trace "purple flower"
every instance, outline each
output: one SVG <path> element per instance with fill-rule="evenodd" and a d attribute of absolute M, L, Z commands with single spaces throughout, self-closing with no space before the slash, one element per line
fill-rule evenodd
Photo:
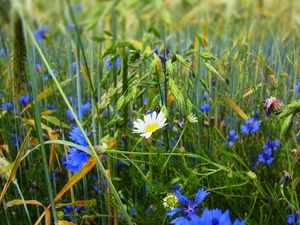
<path fill-rule="evenodd" d="M 210 105 L 207 103 L 205 103 L 201 105 L 200 108 L 201 111 L 207 113 L 210 111 Z"/>
<path fill-rule="evenodd" d="M 23 106 L 26 106 L 30 101 L 30 96 L 28 93 L 26 96 L 22 96 L 20 97 L 20 101 Z"/>
<path fill-rule="evenodd" d="M 86 147 L 88 147 L 88 144 L 82 132 L 79 127 L 73 127 L 70 133 L 70 136 L 69 137 L 71 140 L 79 145 Z M 85 131 L 85 132 L 87 136 L 87 131 Z"/>
<path fill-rule="evenodd" d="M 228 143 L 229 146 L 233 146 L 234 145 L 234 141 L 238 140 L 239 139 L 239 135 L 236 135 L 235 130 L 230 130 L 229 133 L 228 137 L 227 142 L 225 142 L 226 145 Z"/>
<path fill-rule="evenodd" d="M 45 26 L 42 28 L 37 29 L 34 33 L 36 39 L 39 40 L 45 39 L 46 35 L 47 32 L 49 31 L 48 26 Z"/>
<path fill-rule="evenodd" d="M 253 133 L 253 134 L 257 132 L 260 129 L 261 123 L 260 121 L 256 120 L 252 117 L 247 120 L 246 121 L 245 125 L 241 125 L 241 129 L 242 133 L 247 134 L 248 134 L 248 135 Z"/>
<path fill-rule="evenodd" d="M 203 202 L 204 200 L 210 193 L 203 189 L 199 189 L 196 196 L 194 201 L 192 201 L 186 197 L 182 195 L 179 191 L 176 191 L 176 195 L 178 199 L 179 203 L 184 204 L 184 207 L 180 208 L 175 208 L 170 211 L 166 215 L 171 217 L 179 213 L 182 215 L 172 220 L 171 223 L 177 225 L 183 225 L 181 224 L 189 225 L 200 224 L 200 217 L 197 215 L 199 204 Z"/>
<path fill-rule="evenodd" d="M 10 57 L 10 53 L 9 49 L 7 49 L 1 48 L 0 51 L 0 55 L 7 57 L 7 58 Z"/>
<path fill-rule="evenodd" d="M 81 151 L 75 148 L 70 148 L 68 151 L 68 157 L 66 161 L 63 163 L 66 165 L 66 169 L 76 174 L 88 160 L 88 156 L 87 153 Z"/>
<path fill-rule="evenodd" d="M 272 164 L 275 158 L 271 156 L 273 156 L 273 152 L 275 152 L 277 151 L 279 146 L 280 146 L 280 141 L 277 139 L 274 140 L 274 141 L 267 139 L 267 141 L 265 145 L 261 148 L 265 151 L 262 154 L 258 154 L 258 162 L 262 164 L 265 163 L 268 165 Z"/>
<path fill-rule="evenodd" d="M 300 218 L 298 213 L 296 212 L 298 211 L 294 211 L 294 213 L 289 215 L 288 214 L 287 223 L 290 225 L 296 223 L 298 225 L 300 225 Z"/>
<path fill-rule="evenodd" d="M 1 110 L 10 110 L 14 107 L 13 106 L 11 102 L 6 102 L 8 103 L 2 103 L 1 106 Z"/>
<path fill-rule="evenodd" d="M 300 93 L 300 83 L 298 83 L 295 88 L 295 92 Z"/>
<path fill-rule="evenodd" d="M 119 69 L 121 65 L 121 61 L 120 57 L 119 57 L 112 59 L 111 58 L 110 56 L 106 56 L 105 58 L 106 66 L 108 70 L 112 70 L 113 68 L 113 64 L 112 60 L 116 60 L 115 61 L 115 65 L 117 69 Z"/>
<path fill-rule="evenodd" d="M 230 214 L 229 210 L 227 210 L 223 213 L 220 209 L 214 209 L 210 210 L 206 208 L 205 208 L 203 212 L 202 216 L 199 223 L 196 224 L 207 225 L 232 225 L 232 220 L 231 222 Z M 236 219 L 233 224 L 234 225 L 244 225 L 246 222 L 246 220 L 239 221 L 241 220 L 237 219 Z"/>

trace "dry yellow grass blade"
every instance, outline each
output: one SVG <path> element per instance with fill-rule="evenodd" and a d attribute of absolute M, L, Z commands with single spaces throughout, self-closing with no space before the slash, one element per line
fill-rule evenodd
<path fill-rule="evenodd" d="M 80 180 L 90 171 L 93 169 L 96 164 L 96 159 L 92 157 L 91 157 L 87 163 L 83 166 L 79 172 L 70 179 L 55 197 L 54 200 L 56 202 L 73 186 Z"/>
<path fill-rule="evenodd" d="M 225 98 L 225 99 L 235 111 L 242 119 L 246 120 L 250 117 L 244 113 L 235 102 L 228 97 Z"/>
<path fill-rule="evenodd" d="M 33 127 L 35 127 L 35 121 L 32 119 L 23 119 L 23 122 Z M 44 124 L 42 122 L 41 125 L 42 129 L 49 131 L 47 132 L 52 132 L 52 129 Z"/>
<path fill-rule="evenodd" d="M 24 140 L 13 164 L 12 170 L 11 171 L 3 188 L 2 191 L 0 198 L 0 203 L 1 203 L 7 191 L 10 184 L 14 179 L 15 181 L 15 176 L 17 172 L 17 170 L 20 164 L 23 154 L 24 153 L 27 146 L 28 140 L 29 142 L 29 137 L 31 130 L 29 130 Z"/>
<path fill-rule="evenodd" d="M 51 225 L 51 214 L 50 209 L 46 207 L 41 203 L 35 200 L 26 200 L 24 201 L 20 199 L 16 199 L 14 200 L 8 201 L 5 206 L 6 208 L 18 205 L 23 205 L 25 203 L 27 206 L 28 204 L 40 206 L 44 208 L 44 213 L 43 213 L 45 216 L 45 225 Z"/>
<path fill-rule="evenodd" d="M 75 225 L 77 224 L 67 221 L 63 220 L 59 220 L 57 224 L 58 225 Z"/>

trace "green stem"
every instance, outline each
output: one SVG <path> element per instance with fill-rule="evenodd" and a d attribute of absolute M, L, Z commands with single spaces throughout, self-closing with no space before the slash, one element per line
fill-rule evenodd
<path fill-rule="evenodd" d="M 27 30 L 31 37 L 32 41 L 40 55 L 41 58 L 53 80 L 56 86 L 68 108 L 73 116 L 74 119 L 77 126 L 78 126 L 82 133 L 90 148 L 90 152 L 89 154 L 93 156 L 96 160 L 97 164 L 97 166 L 105 178 L 115 198 L 121 212 L 124 216 L 124 218 L 129 225 L 133 225 L 133 224 L 126 210 L 123 206 L 123 204 L 119 196 L 117 191 L 114 186 L 105 169 L 103 165 L 98 157 L 96 152 L 93 146 L 87 136 L 81 124 L 68 100 L 61 87 L 58 81 L 53 73 L 51 68 L 44 54 L 36 40 L 32 31 L 27 23 L 24 23 Z M 55 207 L 54 204 L 51 205 L 53 206 L 55 211 Z M 54 203 L 53 199 L 51 199 L 52 203 L 53 203 Z M 43 142 L 42 147 L 44 144 Z"/>

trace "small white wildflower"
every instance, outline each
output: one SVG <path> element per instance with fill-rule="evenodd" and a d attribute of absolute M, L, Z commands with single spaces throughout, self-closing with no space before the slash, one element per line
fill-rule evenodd
<path fill-rule="evenodd" d="M 178 201 L 178 199 L 176 195 L 172 194 L 169 193 L 163 200 L 163 205 L 166 209 L 170 209 L 171 210 L 177 205 Z"/>
<path fill-rule="evenodd" d="M 190 123 L 197 123 L 198 121 L 197 117 L 193 114 L 191 114 L 187 117 L 187 121 Z"/>
<path fill-rule="evenodd" d="M 158 115 L 156 111 L 153 112 L 144 116 L 144 120 L 138 119 L 138 120 L 133 122 L 134 126 L 133 134 L 134 133 L 140 133 L 140 136 L 147 138 L 149 138 L 152 134 L 154 132 L 159 129 L 163 127 L 167 124 L 165 116 L 163 112 L 158 113 Z"/>

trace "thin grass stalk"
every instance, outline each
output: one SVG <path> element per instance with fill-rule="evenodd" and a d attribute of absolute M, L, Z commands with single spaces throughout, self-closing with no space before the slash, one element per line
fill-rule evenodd
<path fill-rule="evenodd" d="M 23 202 L 24 210 L 25 208 L 26 215 L 30 224 L 33 224 L 31 219 L 30 216 L 27 206 L 24 201 L 26 200 L 24 198 L 22 192 L 16 180 L 14 180 L 11 182 L 15 185 L 20 197 Z"/>
<path fill-rule="evenodd" d="M 130 225 L 133 225 L 131 220 L 127 212 L 123 206 L 123 204 L 114 186 L 105 169 L 97 155 L 97 154 L 93 146 L 87 136 L 82 126 L 70 104 L 60 85 L 58 81 L 54 75 L 48 62 L 44 54 L 36 40 L 34 36 L 32 31 L 26 21 L 24 22 L 25 26 L 25 27 L 29 34 L 33 43 L 36 47 L 36 48 L 40 55 L 42 60 L 44 63 L 55 84 L 63 99 L 67 106 L 70 110 L 75 122 L 81 131 L 83 135 L 87 142 L 91 152 L 89 153 L 94 157 L 95 157 L 97 164 L 96 164 L 99 168 L 102 174 L 105 178 L 116 200 L 116 201 L 120 208 L 120 211 L 123 213 L 125 221 Z M 52 207 L 54 207 L 54 204 L 52 204 Z"/>

